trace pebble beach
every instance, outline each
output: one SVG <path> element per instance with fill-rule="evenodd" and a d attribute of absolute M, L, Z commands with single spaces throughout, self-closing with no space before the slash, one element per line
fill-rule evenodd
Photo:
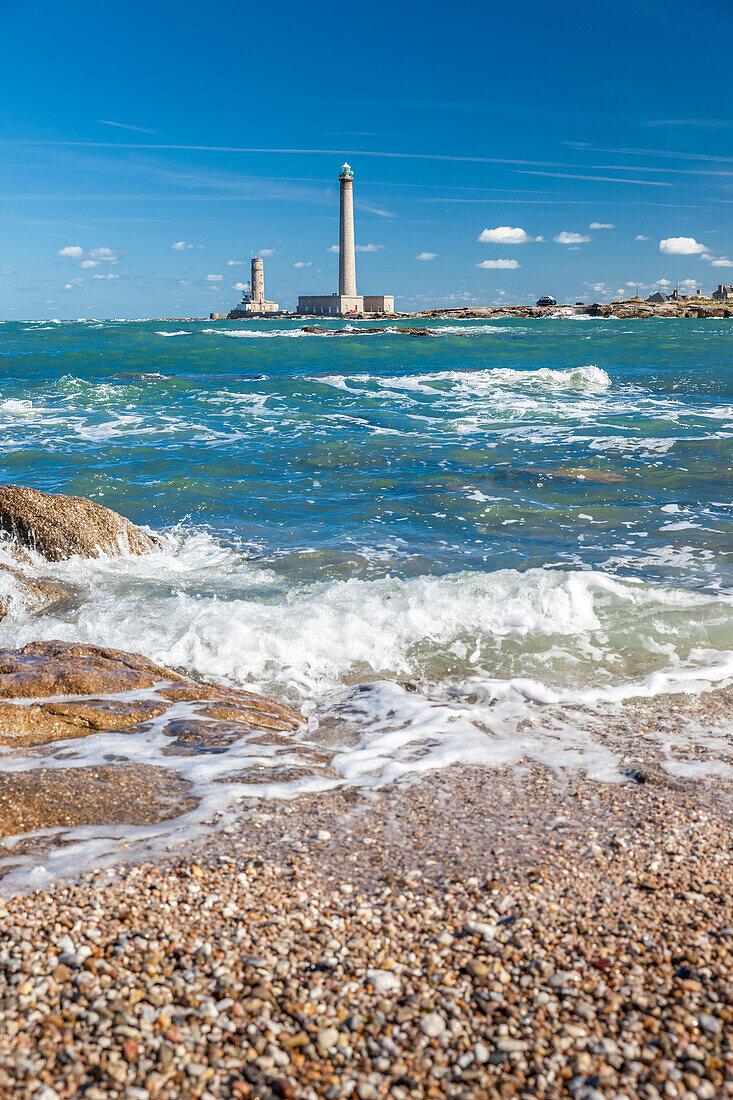
<path fill-rule="evenodd" d="M 0 911 L 0 1094 L 20 1100 L 191 1098 L 435 1098 L 564 1097 L 586 1100 L 662 1097 L 705 1100 L 733 1095 L 733 903 L 731 891 L 731 783 L 686 785 L 649 779 L 608 786 L 560 777 L 534 767 L 508 773 L 457 768 L 381 794 L 332 793 L 283 803 L 253 802 L 237 827 L 155 864 L 121 866 L 6 901 Z"/>

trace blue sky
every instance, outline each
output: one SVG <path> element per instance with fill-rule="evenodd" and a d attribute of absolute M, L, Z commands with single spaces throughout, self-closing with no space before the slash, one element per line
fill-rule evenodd
<path fill-rule="evenodd" d="M 0 318 L 201 316 L 236 304 L 252 251 L 266 255 L 266 294 L 290 308 L 299 293 L 329 293 L 337 287 L 338 167 L 348 158 L 355 172 L 358 289 L 363 293 L 395 293 L 398 308 L 530 301 L 547 292 L 563 300 L 605 300 L 668 280 L 710 288 L 733 279 L 733 1 L 625 0 L 527 0 L 521 5 L 404 3 L 353 5 L 347 18 L 332 0 L 267 5 L 159 0 L 119 4 L 0 1 Z"/>

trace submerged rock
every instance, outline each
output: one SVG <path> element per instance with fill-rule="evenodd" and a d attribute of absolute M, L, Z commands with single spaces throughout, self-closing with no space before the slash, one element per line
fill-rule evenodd
<path fill-rule="evenodd" d="M 291 708 L 244 690 L 197 682 L 153 663 L 145 657 L 103 647 L 59 641 L 38 641 L 16 650 L 0 650 L 0 744 L 20 747 L 85 736 L 107 729 L 135 733 L 146 723 L 165 715 L 174 703 L 194 703 L 184 725 L 190 743 L 205 750 L 210 742 L 221 738 L 222 720 L 226 723 L 229 741 L 252 731 L 271 733 L 295 731 L 305 720 Z M 163 728 L 172 737 L 181 738 L 181 713 Z M 111 698 L 121 692 L 136 692 L 135 700 Z"/>
<path fill-rule="evenodd" d="M 394 335 L 417 337 L 426 336 L 430 337 L 441 335 L 438 331 L 428 328 L 399 327 L 381 327 L 350 329 L 331 329 L 319 326 L 303 326 L 302 331 L 312 335 L 318 335 L 334 337 L 357 337 L 361 336 L 387 333 Z"/>
<path fill-rule="evenodd" d="M 20 772 L 0 773 L 0 837 L 17 836 L 41 829 L 60 829 L 103 824 L 128 824 L 134 826 L 156 824 L 187 812 L 197 804 L 189 782 L 161 767 L 123 763 L 98 766 L 43 769 Z M 17 856 L 25 851 L 25 843 L 13 846 L 12 853 Z"/>
<path fill-rule="evenodd" d="M 141 530 L 124 517 L 107 508 L 86 499 L 43 492 L 29 487 L 6 485 L 0 487 L 0 529 L 20 545 L 34 550 L 50 561 L 62 561 L 76 555 L 86 558 L 102 555 L 119 556 L 126 553 L 140 555 L 152 552 L 160 546 L 159 540 Z"/>
<path fill-rule="evenodd" d="M 29 577 L 16 568 L 1 563 L 0 568 L 0 621 L 12 611 L 17 609 L 27 613 L 37 613 L 70 600 L 73 596 L 72 590 L 54 580 Z"/>

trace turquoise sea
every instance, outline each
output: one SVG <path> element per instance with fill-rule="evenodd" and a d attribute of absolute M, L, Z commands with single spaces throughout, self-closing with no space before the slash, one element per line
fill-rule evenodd
<path fill-rule="evenodd" d="M 72 583 L 78 598 L 59 615 L 29 616 L 19 601 L 0 627 L 0 643 L 11 647 L 42 636 L 78 639 L 134 650 L 197 675 L 250 686 L 294 703 L 311 721 L 286 763 L 297 763 L 301 747 L 315 743 L 335 753 L 327 776 L 311 766 L 300 778 L 283 778 L 282 763 L 240 745 L 208 759 L 164 759 L 206 788 L 243 761 L 257 771 L 259 792 L 279 794 L 335 783 L 368 785 L 463 760 L 487 764 L 535 759 L 610 780 L 622 778 L 624 762 L 607 736 L 608 718 L 626 700 L 683 691 L 701 693 L 733 681 L 733 522 L 731 462 L 733 431 L 733 324 L 722 319 L 430 321 L 434 337 L 304 335 L 298 322 L 25 322 L 0 325 L 0 460 L 3 480 L 92 498 L 165 535 L 165 552 L 143 559 L 35 565 Z M 703 724 L 659 748 L 670 769 L 693 774 L 730 769 L 730 743 Z M 64 748 L 63 762 L 119 757 L 161 762 L 157 742 L 134 748 L 107 735 Z"/>

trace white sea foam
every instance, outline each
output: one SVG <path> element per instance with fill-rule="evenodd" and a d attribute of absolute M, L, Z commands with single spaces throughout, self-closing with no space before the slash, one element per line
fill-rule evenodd
<path fill-rule="evenodd" d="M 0 413 L 9 417 L 26 417 L 33 416 L 35 412 L 32 401 L 20 399 L 7 399 L 0 402 Z"/>
<path fill-rule="evenodd" d="M 178 331 L 158 331 L 154 334 L 164 337 L 174 337 L 193 334 L 188 330 L 180 330 Z"/>
<path fill-rule="evenodd" d="M 283 587 L 281 573 L 215 541 L 208 534 L 167 534 L 163 553 L 144 557 L 68 561 L 51 565 L 32 555 L 34 572 L 62 579 L 78 593 L 78 605 L 39 617 L 28 615 L 9 575 L 0 576 L 0 598 L 7 598 L 10 610 L 3 624 L 3 645 L 11 646 L 46 637 L 89 642 L 140 652 L 165 665 L 225 683 L 245 686 L 292 702 L 309 718 L 308 728 L 293 736 L 291 746 L 269 747 L 242 739 L 219 754 L 173 756 L 160 720 L 136 737 L 110 732 L 63 744 L 43 757 L 43 767 L 89 766 L 116 759 L 168 767 L 193 783 L 202 804 L 179 821 L 140 831 L 104 829 L 105 837 L 161 843 L 184 838 L 214 813 L 227 813 L 243 795 L 283 797 L 336 785 L 374 786 L 458 762 L 496 766 L 529 759 L 554 767 L 573 767 L 601 780 L 622 779 L 622 750 L 609 736 L 609 715 L 627 699 L 703 691 L 733 682 L 733 599 L 715 594 L 651 585 L 593 570 L 542 569 L 465 572 L 433 576 L 334 579 Z M 730 767 L 731 749 L 714 729 L 676 731 L 674 754 L 659 731 L 661 753 L 679 767 L 686 748 L 705 747 L 711 768 Z M 99 830 L 76 831 L 65 857 L 51 855 L 48 874 L 58 873 L 58 861 L 98 851 Z M 3 766 L 23 770 L 39 766 L 38 758 L 5 754 Z M 328 770 L 312 754 L 314 737 L 321 751 L 334 753 Z M 296 770 L 295 778 L 282 779 L 278 769 L 286 764 Z M 235 772 L 244 776 L 237 783 L 218 783 Z M 247 769 L 258 769 L 257 782 L 247 780 Z"/>
<path fill-rule="evenodd" d="M 223 336 L 229 338 L 259 339 L 262 338 L 280 338 L 284 337 L 293 338 L 303 337 L 309 335 L 300 329 L 264 329 L 260 330 L 240 329 L 229 330 L 219 329 L 202 329 L 202 334 Z"/>

